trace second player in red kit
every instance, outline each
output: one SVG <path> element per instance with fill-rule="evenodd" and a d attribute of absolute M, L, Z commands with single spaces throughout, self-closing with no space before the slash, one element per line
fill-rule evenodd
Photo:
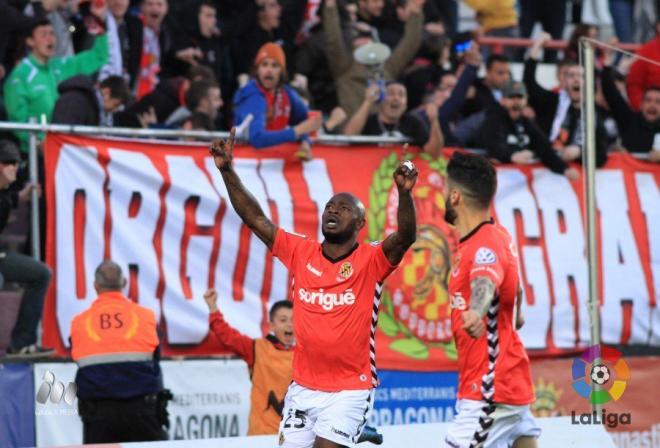
<path fill-rule="evenodd" d="M 279 445 L 291 448 L 337 448 L 357 442 L 373 405 L 373 388 L 378 385 L 375 355 L 375 335 L 382 282 L 396 267 L 415 240 L 416 230 L 415 212 L 411 192 L 417 178 L 417 170 L 410 161 L 402 162 L 393 174 L 398 193 L 398 230 L 381 242 L 366 244 L 358 242 L 358 234 L 366 223 L 364 204 L 351 193 L 337 193 L 326 203 L 322 217 L 322 232 L 325 240 L 320 243 L 278 228 L 268 219 L 238 177 L 232 166 L 234 135 L 233 129 L 228 141 L 214 141 L 210 151 L 226 186 L 234 210 L 292 274 L 291 297 L 294 309 L 294 330 L 296 337 L 292 383 L 286 395 L 282 422 L 280 426 Z"/>
<path fill-rule="evenodd" d="M 448 165 L 448 185 L 445 202 L 445 220 L 455 226 L 460 238 L 449 281 L 452 329 L 458 353 L 459 383 L 457 413 L 446 437 L 447 446 L 457 448 L 507 448 L 534 448 L 540 431 L 533 418 L 528 406 L 534 399 L 529 360 L 523 345 L 517 333 L 515 313 L 519 287 L 518 257 L 515 245 L 507 230 L 492 219 L 489 209 L 497 187 L 495 170 L 485 158 L 469 154 L 455 153 Z M 518 312 L 518 323 L 523 322 Z"/>

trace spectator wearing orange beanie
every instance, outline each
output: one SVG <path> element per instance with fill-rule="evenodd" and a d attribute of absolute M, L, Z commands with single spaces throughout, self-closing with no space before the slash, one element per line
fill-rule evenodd
<path fill-rule="evenodd" d="M 320 117 L 309 118 L 307 107 L 299 96 L 286 82 L 286 57 L 281 47 L 273 43 L 267 43 L 258 50 L 254 63 L 254 76 L 247 84 L 237 91 L 234 97 L 234 123 L 241 123 L 250 114 L 254 117 L 249 128 L 249 144 L 256 148 L 264 148 L 288 142 L 302 141 L 302 146 L 298 153 L 303 160 L 311 157 L 310 141 L 307 134 L 318 130 L 321 125 Z"/>

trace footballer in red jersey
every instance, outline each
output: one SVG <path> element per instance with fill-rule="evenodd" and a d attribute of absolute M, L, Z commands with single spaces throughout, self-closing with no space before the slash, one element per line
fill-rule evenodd
<path fill-rule="evenodd" d="M 448 179 L 445 203 L 445 220 L 456 227 L 460 239 L 449 281 L 452 329 L 458 353 L 459 383 L 457 413 L 447 433 L 446 445 L 453 448 L 535 448 L 540 431 L 530 412 L 529 405 L 534 399 L 529 360 L 523 345 L 517 333 L 515 312 L 519 288 L 518 259 L 515 244 L 506 229 L 495 222 L 490 215 L 490 207 L 497 188 L 496 172 L 488 160 L 480 156 L 455 152 L 447 166 Z"/>
<path fill-rule="evenodd" d="M 411 191 L 417 179 L 417 170 L 410 161 L 401 162 L 393 174 L 398 193 L 397 230 L 380 243 L 364 244 L 358 242 L 358 234 L 365 224 L 365 209 L 360 200 L 350 193 L 339 193 L 330 198 L 323 211 L 322 220 L 323 243 L 319 243 L 277 228 L 266 216 L 242 183 L 231 165 L 235 130 L 231 130 L 230 139 L 215 141 L 209 150 L 226 186 L 232 206 L 243 221 L 292 273 L 291 299 L 293 306 L 296 346 L 294 352 L 293 381 L 286 393 L 279 445 L 291 448 L 338 448 L 357 442 L 364 428 L 373 404 L 373 388 L 378 385 L 375 357 L 375 335 L 382 282 L 397 266 L 416 238 L 416 219 Z"/>

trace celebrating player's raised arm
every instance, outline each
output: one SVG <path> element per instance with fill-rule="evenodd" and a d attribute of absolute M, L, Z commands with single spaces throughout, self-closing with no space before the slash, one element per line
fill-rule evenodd
<path fill-rule="evenodd" d="M 415 242 L 416 236 L 416 216 L 411 191 L 417 179 L 418 172 L 414 165 L 409 161 L 405 161 L 400 163 L 393 175 L 398 191 L 398 208 L 397 213 L 398 227 L 397 231 L 388 236 L 383 243 L 383 251 L 391 264 L 396 265 L 400 262 L 408 248 Z"/>
<path fill-rule="evenodd" d="M 234 170 L 232 162 L 233 156 L 233 150 L 235 139 L 235 128 L 232 128 L 228 139 L 224 140 L 220 139 L 213 142 L 209 150 L 214 159 L 215 164 L 221 174 L 227 189 L 231 203 L 234 209 L 248 227 L 271 249 L 274 242 L 276 226 L 266 216 L 256 200 L 245 187 Z"/>

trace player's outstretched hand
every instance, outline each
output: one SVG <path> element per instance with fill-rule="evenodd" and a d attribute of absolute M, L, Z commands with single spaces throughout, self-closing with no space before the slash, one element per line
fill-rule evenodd
<path fill-rule="evenodd" d="M 227 139 L 220 139 L 213 141 L 209 150 L 209 152 L 213 157 L 216 166 L 220 171 L 230 169 L 232 165 L 233 153 L 235 138 L 236 128 L 232 127 L 229 138 Z"/>
<path fill-rule="evenodd" d="M 217 299 L 218 295 L 216 290 L 214 289 L 208 289 L 204 294 L 204 299 L 207 304 L 209 308 L 209 312 L 214 312 L 218 310 L 217 303 Z"/>
<path fill-rule="evenodd" d="M 477 311 L 473 310 L 467 310 L 462 313 L 463 324 L 464 323 L 462 328 L 472 337 L 476 339 L 480 337 L 484 333 L 485 329 L 485 324 L 482 318 Z"/>
<path fill-rule="evenodd" d="M 394 180 L 399 190 L 402 191 L 407 192 L 411 191 L 413 187 L 416 182 L 418 175 L 418 171 L 412 162 L 408 160 L 405 160 L 400 163 L 393 174 Z"/>

